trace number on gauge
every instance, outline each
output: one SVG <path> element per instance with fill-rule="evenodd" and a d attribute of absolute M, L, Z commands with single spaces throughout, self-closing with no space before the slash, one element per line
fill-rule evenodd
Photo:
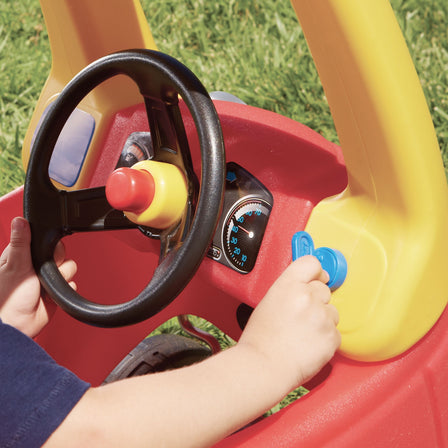
<path fill-rule="evenodd" d="M 253 269 L 260 247 L 269 217 L 272 206 L 265 201 L 257 198 L 246 198 L 235 205 L 229 213 L 225 221 L 223 229 L 223 246 L 225 255 L 229 262 L 238 270 L 244 273 L 248 273 Z"/>

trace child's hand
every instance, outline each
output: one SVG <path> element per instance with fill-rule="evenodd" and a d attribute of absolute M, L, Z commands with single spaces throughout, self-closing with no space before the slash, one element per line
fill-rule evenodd
<path fill-rule="evenodd" d="M 28 222 L 22 218 L 14 218 L 11 224 L 11 231 L 10 242 L 0 257 L 0 317 L 4 323 L 10 324 L 31 337 L 35 337 L 48 322 L 54 309 L 54 304 L 50 301 L 41 296 L 41 287 L 32 265 L 30 249 L 31 234 Z M 74 261 L 65 259 L 65 249 L 61 242 L 55 249 L 55 261 L 65 279 L 70 282 L 76 272 L 76 265 Z M 71 286 L 76 287 L 72 281 Z"/>
<path fill-rule="evenodd" d="M 252 421 L 280 401 L 286 394 L 312 376 L 332 357 L 340 342 L 340 336 L 336 328 L 339 313 L 329 304 L 330 290 L 324 283 L 329 279 L 316 258 L 309 256 L 298 260 L 286 269 L 254 311 L 238 344 L 201 362 L 184 368 L 130 378 L 88 390 L 69 415 L 46 443 L 46 447 L 111 446 L 163 446 L 167 447 L 194 446 L 208 447 Z"/>
<path fill-rule="evenodd" d="M 291 264 L 277 280 L 254 311 L 239 342 L 250 345 L 267 359 L 266 368 L 273 369 L 275 377 L 291 390 L 307 381 L 319 371 L 333 356 L 340 344 L 340 335 L 336 327 L 339 319 L 338 313 L 335 307 L 329 303 L 331 296 L 330 290 L 325 284 L 328 280 L 328 275 L 315 257 L 307 256 L 299 259 Z"/>

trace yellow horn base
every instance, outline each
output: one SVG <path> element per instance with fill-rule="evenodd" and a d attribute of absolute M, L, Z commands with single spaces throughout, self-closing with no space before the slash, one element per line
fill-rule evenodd
<path fill-rule="evenodd" d="M 145 170 L 151 174 L 154 180 L 155 186 L 155 190 L 154 197 L 149 207 L 144 211 L 138 214 L 130 212 L 124 212 L 128 219 L 139 225 L 162 229 L 168 228 L 179 221 L 184 213 L 188 197 L 187 183 L 182 172 L 177 166 L 167 163 L 159 162 L 151 160 L 146 160 L 133 165 L 133 169 Z"/>

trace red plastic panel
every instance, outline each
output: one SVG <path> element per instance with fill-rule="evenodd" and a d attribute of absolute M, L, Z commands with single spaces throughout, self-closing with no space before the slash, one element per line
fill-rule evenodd
<path fill-rule="evenodd" d="M 339 193 L 348 184 L 341 149 L 305 126 L 285 117 L 260 109 L 235 103 L 216 101 L 215 104 L 220 118 L 224 136 L 227 160 L 236 162 L 248 170 L 270 190 L 274 197 L 274 205 L 255 269 L 242 280 L 241 274 L 213 263 L 205 263 L 203 280 L 226 293 L 255 307 L 269 287 L 291 260 L 291 239 L 294 233 L 304 229 L 313 207 L 323 198 Z M 104 155 L 99 162 L 92 179 L 92 186 L 104 185 L 115 166 L 128 135 L 133 132 L 148 131 L 145 107 L 141 105 L 120 112 L 114 118 L 102 151 Z M 200 175 L 200 158 L 197 135 L 191 118 L 185 106 L 182 110 L 196 171 Z"/>
<path fill-rule="evenodd" d="M 330 375 L 310 393 L 284 410 L 246 430 L 236 434 L 219 444 L 219 448 L 230 447 L 289 447 L 293 446 L 308 447 L 372 447 L 448 447 L 448 387 L 447 382 L 448 366 L 446 360 L 448 349 L 448 315 L 446 311 L 434 329 L 411 350 L 398 358 L 384 363 L 372 364 L 357 363 L 340 357 L 335 358 Z"/>
<path fill-rule="evenodd" d="M 274 197 L 274 206 L 256 266 L 250 274 L 242 275 L 209 259 L 205 259 L 193 281 L 173 303 L 156 317 L 138 325 L 120 329 L 98 329 L 75 321 L 60 311 L 37 340 L 60 362 L 94 384 L 98 384 L 122 358 L 146 335 L 169 317 L 182 313 L 196 314 L 207 318 L 236 339 L 241 334 L 236 320 L 236 309 L 243 302 L 255 306 L 278 275 L 291 260 L 291 237 L 297 230 L 303 230 L 313 207 L 319 200 L 342 190 L 347 182 L 340 149 L 307 128 L 279 115 L 242 105 L 217 102 L 225 139 L 228 161 L 235 161 L 248 170 L 270 189 Z M 448 365 L 446 358 L 448 351 L 448 316 L 446 312 L 432 331 L 411 350 L 398 358 L 385 363 L 363 364 L 337 357 L 309 394 L 284 410 L 232 436 L 217 446 L 222 447 L 317 447 L 328 446 L 371 447 L 390 446 L 405 447 L 448 446 Z M 79 271 L 76 280 L 81 293 L 103 303 L 118 302 L 134 296 L 148 281 L 158 259 L 158 243 L 145 238 L 137 230 L 77 235 L 65 239 L 68 253 L 78 261 Z M 142 106 L 121 112 L 116 116 L 104 144 L 104 154 L 93 177 L 92 185 L 101 185 L 113 169 L 126 138 L 131 132 L 147 130 L 145 113 Z M 0 199 L 0 250 L 8 243 L 10 219 L 22 212 L 22 191 L 18 190 Z M 188 134 L 195 162 L 199 172 L 197 141 L 190 118 L 185 114 Z"/>

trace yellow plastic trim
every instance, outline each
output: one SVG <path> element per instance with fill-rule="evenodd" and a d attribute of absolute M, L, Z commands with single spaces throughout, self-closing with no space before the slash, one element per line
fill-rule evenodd
<path fill-rule="evenodd" d="M 124 212 L 128 219 L 137 224 L 161 229 L 165 229 L 178 222 L 181 218 L 186 206 L 188 197 L 187 185 L 184 176 L 181 171 L 177 166 L 167 163 L 150 160 L 146 160 L 137 163 L 131 167 L 135 169 L 145 170 L 151 174 L 154 180 L 155 186 L 155 190 L 154 197 L 149 207 L 144 211 L 138 214 L 130 212 Z"/>
<path fill-rule="evenodd" d="M 348 172 L 348 188 L 340 196 L 323 201 L 314 209 L 307 227 L 317 246 L 329 246 L 340 250 L 348 260 L 348 275 L 345 284 L 334 293 L 333 302 L 339 310 L 341 318 L 339 328 L 342 334 L 341 352 L 354 359 L 373 361 L 386 359 L 404 352 L 428 332 L 443 311 L 448 299 L 448 284 L 445 279 L 448 272 L 448 191 L 441 156 L 431 119 L 420 84 L 404 40 L 388 0 L 291 0 L 303 29 L 324 87 L 341 144 Z"/>
<path fill-rule="evenodd" d="M 50 73 L 39 99 L 26 134 L 22 151 L 22 159 L 25 169 L 28 163 L 32 138 L 39 121 L 45 109 L 56 97 L 70 80 L 87 65 L 99 58 L 116 51 L 135 48 L 144 48 L 157 49 L 139 0 L 122 0 L 113 2 L 113 7 L 109 0 L 40 0 L 41 6 L 48 32 L 52 55 L 52 65 Z M 79 107 L 93 116 L 96 123 L 95 132 L 80 176 L 73 189 L 88 187 L 91 172 L 91 168 L 95 166 L 98 156 L 98 150 L 106 132 L 111 118 L 117 111 L 142 102 L 142 98 L 135 84 L 129 79 L 123 76 L 118 76 L 104 83 L 85 98 Z"/>

